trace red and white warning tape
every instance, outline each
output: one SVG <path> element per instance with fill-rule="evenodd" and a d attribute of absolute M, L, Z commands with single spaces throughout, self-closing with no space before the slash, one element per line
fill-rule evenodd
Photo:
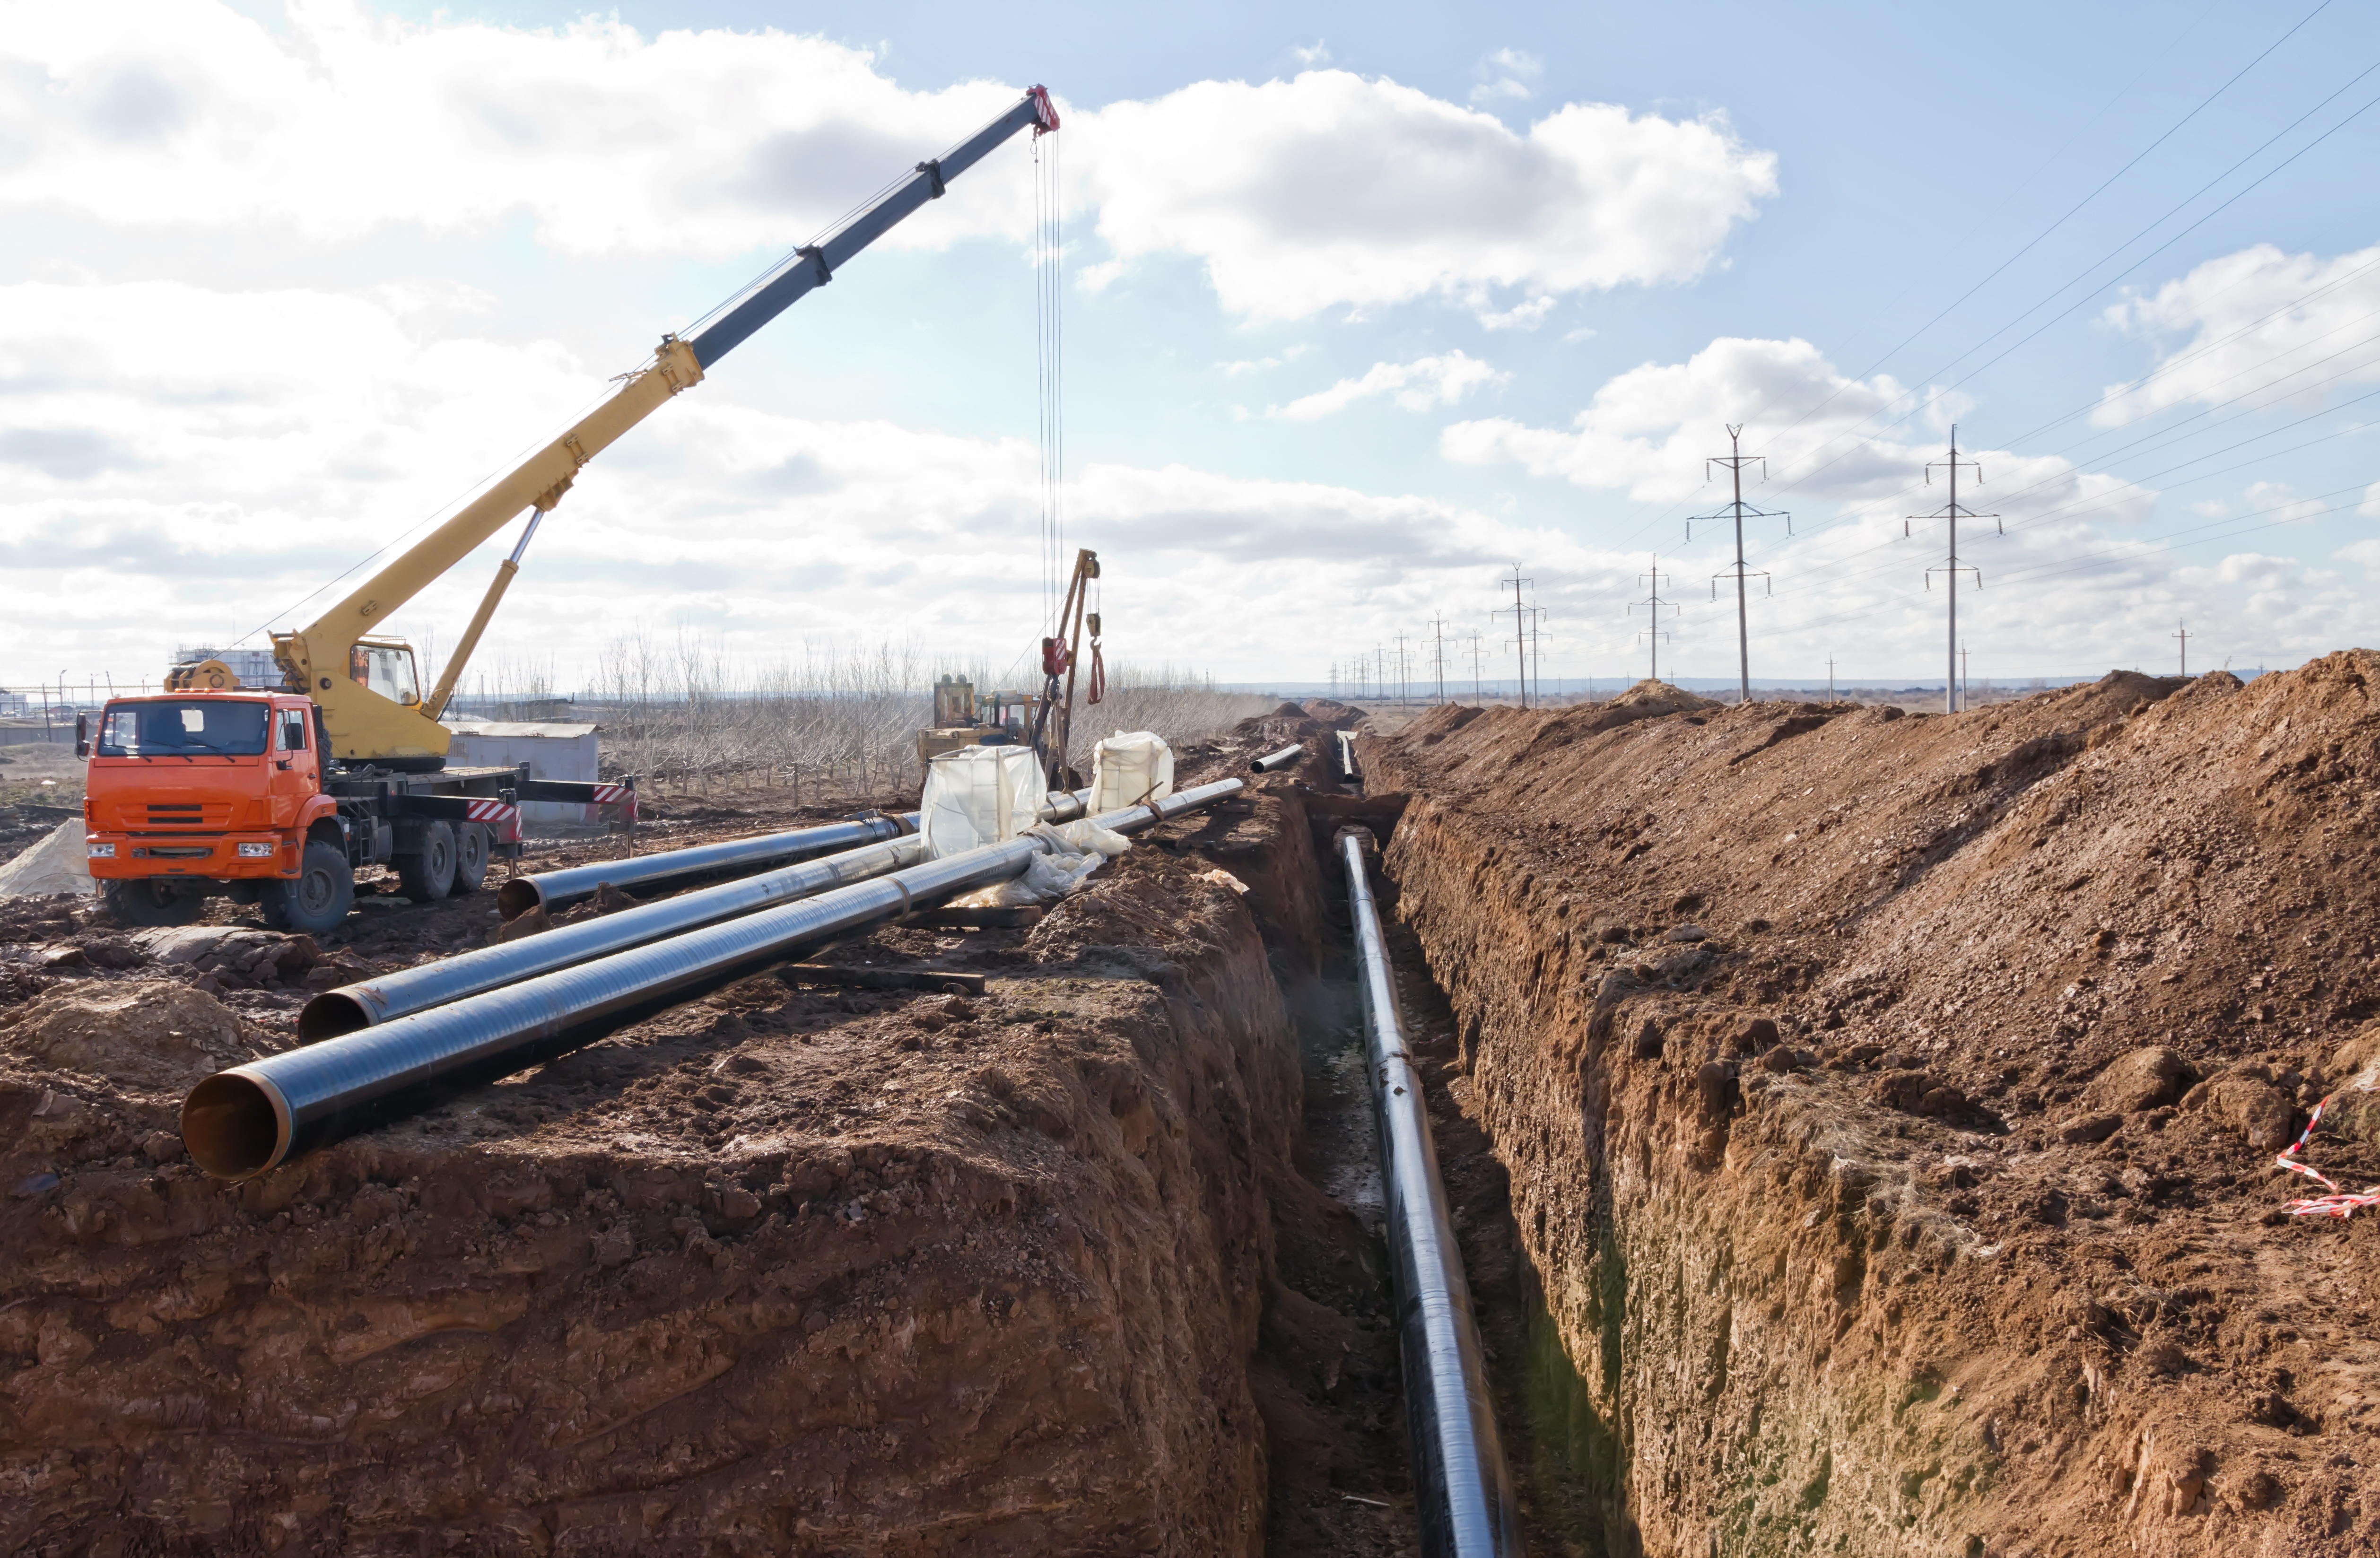
<path fill-rule="evenodd" d="M 467 802 L 469 820 L 490 824 L 497 842 L 509 844 L 521 842 L 521 815 L 518 807 L 508 805 L 499 799 L 473 799 Z"/>
<path fill-rule="evenodd" d="M 2333 1099 L 2326 1096 L 2313 1108 L 2307 1126 L 2296 1142 L 2275 1160 L 2279 1167 L 2303 1175 L 2326 1187 L 2331 1194 L 2289 1201 L 2282 1209 L 2292 1215 L 2327 1215 L 2344 1219 L 2351 1217 L 2355 1211 L 2366 1208 L 2380 1208 L 2380 1186 L 2370 1187 L 2362 1194 L 2344 1192 L 2333 1180 L 2298 1159 L 2309 1142 Z"/>

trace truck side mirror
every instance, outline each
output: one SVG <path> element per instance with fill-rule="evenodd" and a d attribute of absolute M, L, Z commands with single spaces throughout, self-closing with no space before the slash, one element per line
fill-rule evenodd
<path fill-rule="evenodd" d="M 87 758 L 90 754 L 89 725 L 88 713 L 79 712 L 77 717 L 75 752 L 79 758 Z"/>

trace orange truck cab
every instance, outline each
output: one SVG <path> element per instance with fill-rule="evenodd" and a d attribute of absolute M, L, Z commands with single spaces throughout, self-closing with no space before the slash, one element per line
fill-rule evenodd
<path fill-rule="evenodd" d="M 492 856 L 520 853 L 519 798 L 605 803 L 612 814 L 634 822 L 634 783 L 598 785 L 531 779 L 527 765 L 408 773 L 331 761 L 317 706 L 305 695 L 273 689 L 232 688 L 117 699 L 107 703 L 95 728 L 79 727 L 77 750 L 88 760 L 85 814 L 89 868 L 116 919 L 144 927 L 189 923 L 212 895 L 257 905 L 274 928 L 320 933 L 340 924 L 352 907 L 355 868 L 378 862 L 395 866 L 404 891 L 418 901 L 479 889 Z"/>
<path fill-rule="evenodd" d="M 346 857 L 336 801 L 322 789 L 311 702 L 300 696 L 234 690 L 120 700 L 105 706 L 96 734 L 82 738 L 89 759 L 85 811 L 90 870 L 119 918 L 145 924 L 185 922 L 203 897 L 219 891 L 263 907 L 268 921 L 293 926 L 289 887 L 300 878 L 308 838 L 316 834 L 344 867 Z"/>

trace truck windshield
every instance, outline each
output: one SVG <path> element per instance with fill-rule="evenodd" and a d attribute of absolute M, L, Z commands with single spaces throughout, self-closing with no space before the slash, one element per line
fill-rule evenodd
<path fill-rule="evenodd" d="M 113 705 L 105 711 L 95 752 L 101 757 L 144 757 L 206 754 L 259 755 L 266 750 L 268 705 L 261 701 L 195 700 L 148 701 Z"/>

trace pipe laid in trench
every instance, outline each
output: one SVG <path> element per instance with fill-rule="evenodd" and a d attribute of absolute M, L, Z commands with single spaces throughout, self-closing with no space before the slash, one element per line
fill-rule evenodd
<path fill-rule="evenodd" d="M 1358 778 L 1354 749 L 1354 737 L 1352 733 L 1342 730 L 1335 733 L 1338 740 L 1340 767 L 1342 777 L 1352 780 Z"/>
<path fill-rule="evenodd" d="M 852 882 L 874 878 L 919 863 L 924 841 L 912 834 L 718 884 L 323 992 L 310 998 L 298 1015 L 298 1032 L 302 1042 L 317 1042 L 717 921 L 808 897 Z"/>
<path fill-rule="evenodd" d="M 1254 772 L 1262 773 L 1275 772 L 1294 762 L 1304 754 L 1305 748 L 1301 742 L 1253 760 L 1250 766 Z"/>
<path fill-rule="evenodd" d="M 510 878 L 497 889 L 498 909 L 507 920 L 541 905 L 550 910 L 592 895 L 601 885 L 652 890 L 704 876 L 772 867 L 917 833 L 920 813 L 910 811 L 717 842 L 640 857 L 620 858 Z M 1081 817 L 1089 791 L 1050 795 L 1040 814 L 1044 822 L 1060 822 Z"/>
<path fill-rule="evenodd" d="M 1370 885 L 1364 831 L 1351 829 L 1339 835 L 1355 940 L 1400 1325 L 1401 1357 L 1422 1550 L 1427 1558 L 1519 1558 L 1523 1552 L 1515 1498 L 1488 1391 L 1483 1348 L 1434 1150 L 1420 1078 L 1400 1031 L 1394 983 Z"/>
<path fill-rule="evenodd" d="M 1030 835 L 922 864 L 565 968 L 216 1074 L 197 1084 L 182 1106 L 181 1135 L 194 1162 L 218 1177 L 241 1179 L 429 1101 L 425 1086 L 443 1078 L 481 1080 L 518 1069 L 588 1037 L 601 1020 L 662 1004 L 684 992 L 962 890 L 1016 876 L 1050 845 Z M 1238 779 L 1227 779 L 1097 817 L 1099 825 L 1126 834 L 1220 800 L 1244 788 Z"/>

